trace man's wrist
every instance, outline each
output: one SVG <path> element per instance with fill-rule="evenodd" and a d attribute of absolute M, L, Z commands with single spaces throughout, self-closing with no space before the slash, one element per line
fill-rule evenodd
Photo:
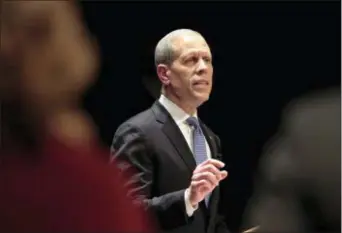
<path fill-rule="evenodd" d="M 189 189 L 186 189 L 184 194 L 185 206 L 186 212 L 188 217 L 191 217 L 193 215 L 194 211 L 196 211 L 198 207 L 198 205 L 193 206 L 190 202 L 189 198 L 190 193 Z"/>
<path fill-rule="evenodd" d="M 195 209 L 197 208 L 198 204 L 199 203 L 195 203 L 191 200 L 190 193 L 190 188 L 189 188 L 185 190 L 185 198 L 187 199 L 189 204 Z"/>

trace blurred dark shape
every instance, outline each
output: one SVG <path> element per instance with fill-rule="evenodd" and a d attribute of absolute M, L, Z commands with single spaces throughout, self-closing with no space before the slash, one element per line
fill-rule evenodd
<path fill-rule="evenodd" d="M 1 6 L 0 93 L 0 99 L 2 103 L 2 142 L 0 150 L 0 232 L 147 232 L 151 232 L 151 225 L 145 211 L 134 205 L 127 195 L 127 190 L 123 185 L 123 181 L 115 167 L 108 164 L 107 153 L 98 143 L 94 128 L 88 117 L 79 106 L 81 95 L 94 79 L 98 64 L 97 48 L 84 27 L 80 13 L 72 1 L 2 1 Z"/>
<path fill-rule="evenodd" d="M 247 209 L 245 221 L 245 228 L 253 226 L 259 226 L 258 232 L 341 232 L 341 134 L 341 110 L 340 89 L 335 88 L 309 95 L 291 104 L 285 112 L 282 125 L 277 136 L 269 144 L 260 164 L 260 173 L 257 181 L 256 192 Z"/>
<path fill-rule="evenodd" d="M 158 78 L 159 77 L 157 77 L 153 75 L 146 75 L 142 77 L 142 82 L 145 88 L 153 99 L 158 99 L 160 94 L 161 88 L 161 84 Z"/>

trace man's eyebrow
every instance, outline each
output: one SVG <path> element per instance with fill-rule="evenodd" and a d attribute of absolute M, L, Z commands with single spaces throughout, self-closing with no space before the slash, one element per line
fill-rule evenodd
<path fill-rule="evenodd" d="M 199 53 L 195 51 L 190 51 L 192 52 L 189 52 L 183 55 L 183 57 L 187 57 L 192 55 L 196 55 Z"/>

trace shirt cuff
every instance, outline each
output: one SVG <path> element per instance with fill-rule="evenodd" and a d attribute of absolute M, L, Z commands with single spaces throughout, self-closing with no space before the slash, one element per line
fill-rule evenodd
<path fill-rule="evenodd" d="M 194 207 L 191 205 L 189 197 L 189 189 L 186 189 L 185 191 L 184 198 L 185 202 L 186 212 L 189 218 L 190 217 L 193 215 L 194 211 L 196 211 L 198 208 L 198 204 Z"/>

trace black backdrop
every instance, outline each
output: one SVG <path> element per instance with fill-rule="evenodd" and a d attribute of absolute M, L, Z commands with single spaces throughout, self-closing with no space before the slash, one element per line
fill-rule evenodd
<path fill-rule="evenodd" d="M 191 28 L 202 33 L 211 47 L 214 58 L 214 86 L 211 98 L 200 110 L 200 117 L 222 138 L 224 160 L 229 170 L 229 178 L 223 184 L 222 208 L 225 213 L 229 227 L 233 230 L 239 229 L 244 208 L 253 190 L 253 178 L 264 143 L 270 138 L 275 131 L 280 119 L 281 109 L 293 98 L 312 90 L 340 84 L 341 43 L 340 2 L 310 2 L 294 3 L 270 2 L 258 3 L 252 2 L 182 3 L 82 2 L 89 29 L 97 38 L 100 46 L 103 64 L 98 81 L 85 97 L 85 106 L 98 126 L 100 135 L 104 143 L 109 146 L 117 126 L 129 117 L 150 106 L 154 100 L 146 91 L 141 80 L 143 75 L 154 76 L 153 57 L 154 47 L 159 39 L 171 30 L 179 28 Z"/>

